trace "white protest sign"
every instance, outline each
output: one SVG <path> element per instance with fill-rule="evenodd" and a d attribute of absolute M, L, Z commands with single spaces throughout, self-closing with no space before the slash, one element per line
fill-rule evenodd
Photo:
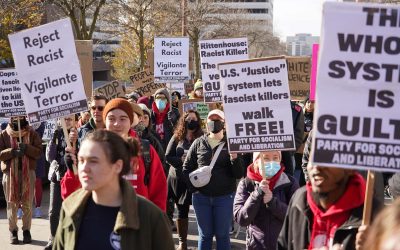
<path fill-rule="evenodd" d="M 87 104 L 80 67 L 75 46 L 75 43 L 70 20 L 68 19 L 63 19 L 54 22 L 9 35 L 10 42 L 21 88 L 21 91 L 30 123 L 35 123 L 65 116 L 87 110 Z"/>
<path fill-rule="evenodd" d="M 203 94 L 205 103 L 214 102 L 222 102 L 221 97 L 221 91 L 219 71 L 218 70 L 217 65 L 224 62 L 228 62 L 248 59 L 248 43 L 247 38 L 237 38 L 233 39 L 229 39 L 207 40 L 200 41 L 200 49 L 201 67 L 203 86 Z"/>
<path fill-rule="evenodd" d="M 183 83 L 172 83 L 168 84 L 169 92 L 171 93 L 176 91 L 180 93 L 182 97 L 183 96 L 185 95 L 185 83 L 181 82 Z"/>
<path fill-rule="evenodd" d="M 0 117 L 8 117 L 25 115 L 26 114 L 23 100 L 22 100 L 20 84 L 17 77 L 17 73 L 15 69 L 7 69 L 3 70 L 0 70 Z"/>
<path fill-rule="evenodd" d="M 400 47 L 400 40 L 398 36 L 400 15 L 400 7 L 396 6 L 369 4 L 349 4 L 326 2 L 324 6 L 323 26 L 317 77 L 318 86 L 316 96 L 316 106 L 314 123 L 313 164 L 324 166 L 334 166 L 347 168 L 391 171 L 400 170 L 400 87 L 399 83 L 400 67 L 399 63 Z"/>
<path fill-rule="evenodd" d="M 43 135 L 42 140 L 47 141 L 51 140 L 53 137 L 54 131 L 56 130 L 57 126 L 57 119 L 54 119 L 46 121 L 45 126 L 44 134 Z"/>
<path fill-rule="evenodd" d="M 189 38 L 185 37 L 175 38 L 154 38 L 154 74 L 155 82 L 183 82 L 189 79 Z"/>
<path fill-rule="evenodd" d="M 227 130 L 229 152 L 251 152 L 273 150 L 291 150 L 295 149 L 292 116 L 286 62 L 284 58 L 266 58 L 219 64 L 218 68 L 220 72 L 222 87 L 222 97 L 224 108 Z"/>

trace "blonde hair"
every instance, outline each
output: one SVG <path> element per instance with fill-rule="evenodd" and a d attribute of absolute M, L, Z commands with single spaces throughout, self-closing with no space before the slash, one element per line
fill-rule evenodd
<path fill-rule="evenodd" d="M 367 239 L 363 246 L 363 250 L 377 250 L 381 249 L 382 244 L 391 236 L 395 233 L 400 231 L 400 198 L 399 198 L 393 202 L 393 204 L 386 207 L 381 211 L 375 219 L 368 232 Z"/>

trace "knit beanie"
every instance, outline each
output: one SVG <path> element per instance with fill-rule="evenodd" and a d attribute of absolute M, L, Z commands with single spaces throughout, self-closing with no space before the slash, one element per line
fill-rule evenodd
<path fill-rule="evenodd" d="M 142 109 L 143 113 L 143 114 L 147 114 L 150 118 L 151 114 L 151 113 L 149 109 L 145 104 L 141 103 L 137 105 Z"/>
<path fill-rule="evenodd" d="M 194 90 L 201 88 L 202 89 L 203 88 L 203 84 L 201 79 L 198 79 L 194 85 Z"/>
<path fill-rule="evenodd" d="M 133 118 L 134 120 L 133 113 L 134 111 L 132 105 L 126 99 L 120 98 L 116 98 L 111 100 L 106 104 L 106 105 L 103 112 L 103 118 L 104 122 L 108 113 L 109 112 L 115 109 L 120 109 L 124 111 L 128 116 L 132 125 L 133 121 Z"/>
<path fill-rule="evenodd" d="M 149 106 L 149 97 L 145 96 L 143 96 L 138 99 L 137 104 L 145 104 L 148 108 Z"/>

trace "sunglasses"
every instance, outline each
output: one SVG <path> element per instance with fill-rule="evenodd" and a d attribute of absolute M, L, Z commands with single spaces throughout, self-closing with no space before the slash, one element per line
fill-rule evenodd
<path fill-rule="evenodd" d="M 97 109 L 97 110 L 102 111 L 104 110 L 104 106 L 91 106 L 91 110 L 93 110 L 93 111 Z"/>

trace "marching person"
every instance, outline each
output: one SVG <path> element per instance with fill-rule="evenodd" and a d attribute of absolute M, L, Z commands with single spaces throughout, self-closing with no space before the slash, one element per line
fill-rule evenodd
<path fill-rule="evenodd" d="M 227 149 L 226 138 L 224 131 L 224 126 L 225 117 L 223 111 L 215 109 L 209 112 L 207 119 L 207 128 L 209 133 L 198 138 L 193 142 L 188 152 L 183 165 L 183 176 L 189 189 L 194 191 L 192 198 L 193 205 L 196 215 L 198 226 L 199 235 L 198 248 L 201 250 L 211 250 L 213 237 L 215 234 L 218 250 L 230 249 L 230 238 L 229 234 L 232 221 L 232 216 L 234 195 L 236 188 L 236 179 L 243 177 L 244 167 L 242 159 L 236 154 L 230 154 Z M 217 157 L 212 170 L 212 174 L 209 183 L 204 186 L 199 188 L 195 188 L 190 181 L 189 174 L 198 168 L 209 166 L 215 153 L 220 146 L 222 149 Z"/>
<path fill-rule="evenodd" d="M 131 158 L 138 158 L 139 148 L 137 140 L 132 138 L 125 140 L 119 135 L 110 131 L 100 130 L 89 134 L 81 144 L 81 149 L 78 154 L 78 173 L 82 188 L 70 196 L 63 202 L 60 217 L 60 222 L 54 242 L 54 250 L 68 249 L 94 249 L 98 250 L 107 249 L 119 249 L 124 250 L 136 249 L 157 250 L 161 249 L 174 250 L 172 235 L 165 217 L 161 210 L 156 206 L 142 197 L 137 195 L 130 183 L 122 177 L 131 171 Z"/>
<path fill-rule="evenodd" d="M 54 131 L 53 138 L 49 142 L 46 149 L 46 158 L 50 165 L 52 169 L 51 175 L 49 176 L 50 184 L 50 189 L 49 210 L 48 212 L 50 228 L 50 234 L 48 242 L 44 249 L 48 250 L 52 249 L 53 244 L 53 240 L 55 236 L 59 221 L 59 217 L 61 208 L 62 201 L 60 180 L 61 180 L 67 171 L 67 167 L 64 160 L 65 152 L 66 146 L 67 148 L 67 143 L 63 132 L 63 128 L 58 128 Z M 68 133 L 74 126 L 74 115 L 72 115 L 64 118 L 66 126 Z"/>
<path fill-rule="evenodd" d="M 278 239 L 277 249 L 310 249 L 326 247 L 329 248 L 336 244 L 342 245 L 343 249 L 355 249 L 356 236 L 362 220 L 366 185 L 365 181 L 361 175 L 353 170 L 330 167 L 313 166 L 310 162 L 307 167 L 307 171 L 309 176 L 309 182 L 294 194 L 289 204 L 288 209 L 284 223 Z M 381 205 L 377 200 L 374 200 L 372 217 L 373 219 Z"/>
<path fill-rule="evenodd" d="M 3 173 L 3 178 L 2 183 L 7 203 L 7 215 L 9 230 L 11 233 L 10 240 L 11 244 L 19 244 L 17 220 L 17 210 L 20 205 L 23 213 L 22 217 L 23 243 L 31 243 L 32 239 L 30 231 L 32 219 L 32 208 L 36 176 L 35 172 L 36 162 L 40 157 L 42 150 L 41 139 L 37 133 L 28 125 L 28 122 L 24 116 L 19 117 L 13 117 L 5 130 L 0 133 L 0 153 L 1 169 Z M 21 135 L 22 141 L 19 141 L 19 132 Z M 20 120 L 20 129 L 17 121 Z"/>
<path fill-rule="evenodd" d="M 234 204 L 234 217 L 236 222 L 243 227 L 247 227 L 246 234 L 247 241 L 246 242 L 246 249 L 276 249 L 276 242 L 283 224 L 288 204 L 294 192 L 298 189 L 298 185 L 295 179 L 291 176 L 283 172 L 285 168 L 281 162 L 281 151 L 265 151 L 263 152 L 257 152 L 253 153 L 253 163 L 247 169 L 247 177 L 241 180 L 237 189 Z"/>
<path fill-rule="evenodd" d="M 150 163 L 148 170 L 146 168 L 144 155 L 142 149 L 140 152 L 140 157 L 137 158 L 138 164 L 132 164 L 131 172 L 123 177 L 131 182 L 137 193 L 147 198 L 158 206 L 161 210 L 166 211 L 167 189 L 166 179 L 161 161 L 153 147 L 149 144 L 149 150 L 148 155 Z M 103 111 L 103 117 L 106 126 L 106 130 L 116 133 L 124 139 L 133 138 L 138 139 L 136 132 L 131 127 L 132 124 L 140 122 L 138 116 L 134 114 L 135 112 L 132 105 L 126 100 L 122 98 L 115 98 L 108 102 Z M 62 185 L 67 189 L 62 193 L 64 199 L 80 187 L 80 183 L 72 169 L 72 162 L 77 158 L 74 149 L 70 148 L 66 148 L 66 161 L 68 169 L 66 174 L 63 179 L 64 182 L 69 182 Z"/>
<path fill-rule="evenodd" d="M 186 156 L 186 154 L 195 139 L 196 139 L 203 135 L 200 123 L 201 121 L 200 116 L 197 111 L 189 110 L 180 118 L 174 134 L 169 143 L 167 148 L 166 155 L 167 163 L 171 165 L 169 172 L 167 181 L 168 183 L 168 198 L 173 199 L 178 209 L 178 217 L 176 221 L 176 225 L 178 234 L 179 244 L 178 250 L 187 250 L 188 217 L 189 212 L 189 208 L 192 203 L 192 194 L 188 189 L 182 177 L 182 166 Z"/>
<path fill-rule="evenodd" d="M 153 126 L 160 139 L 162 145 L 163 145 L 164 152 L 173 134 L 174 129 L 180 117 L 179 110 L 172 106 L 170 99 L 170 95 L 167 88 L 161 88 L 156 91 L 154 95 L 155 99 L 152 105 L 152 113 L 151 117 Z"/>

